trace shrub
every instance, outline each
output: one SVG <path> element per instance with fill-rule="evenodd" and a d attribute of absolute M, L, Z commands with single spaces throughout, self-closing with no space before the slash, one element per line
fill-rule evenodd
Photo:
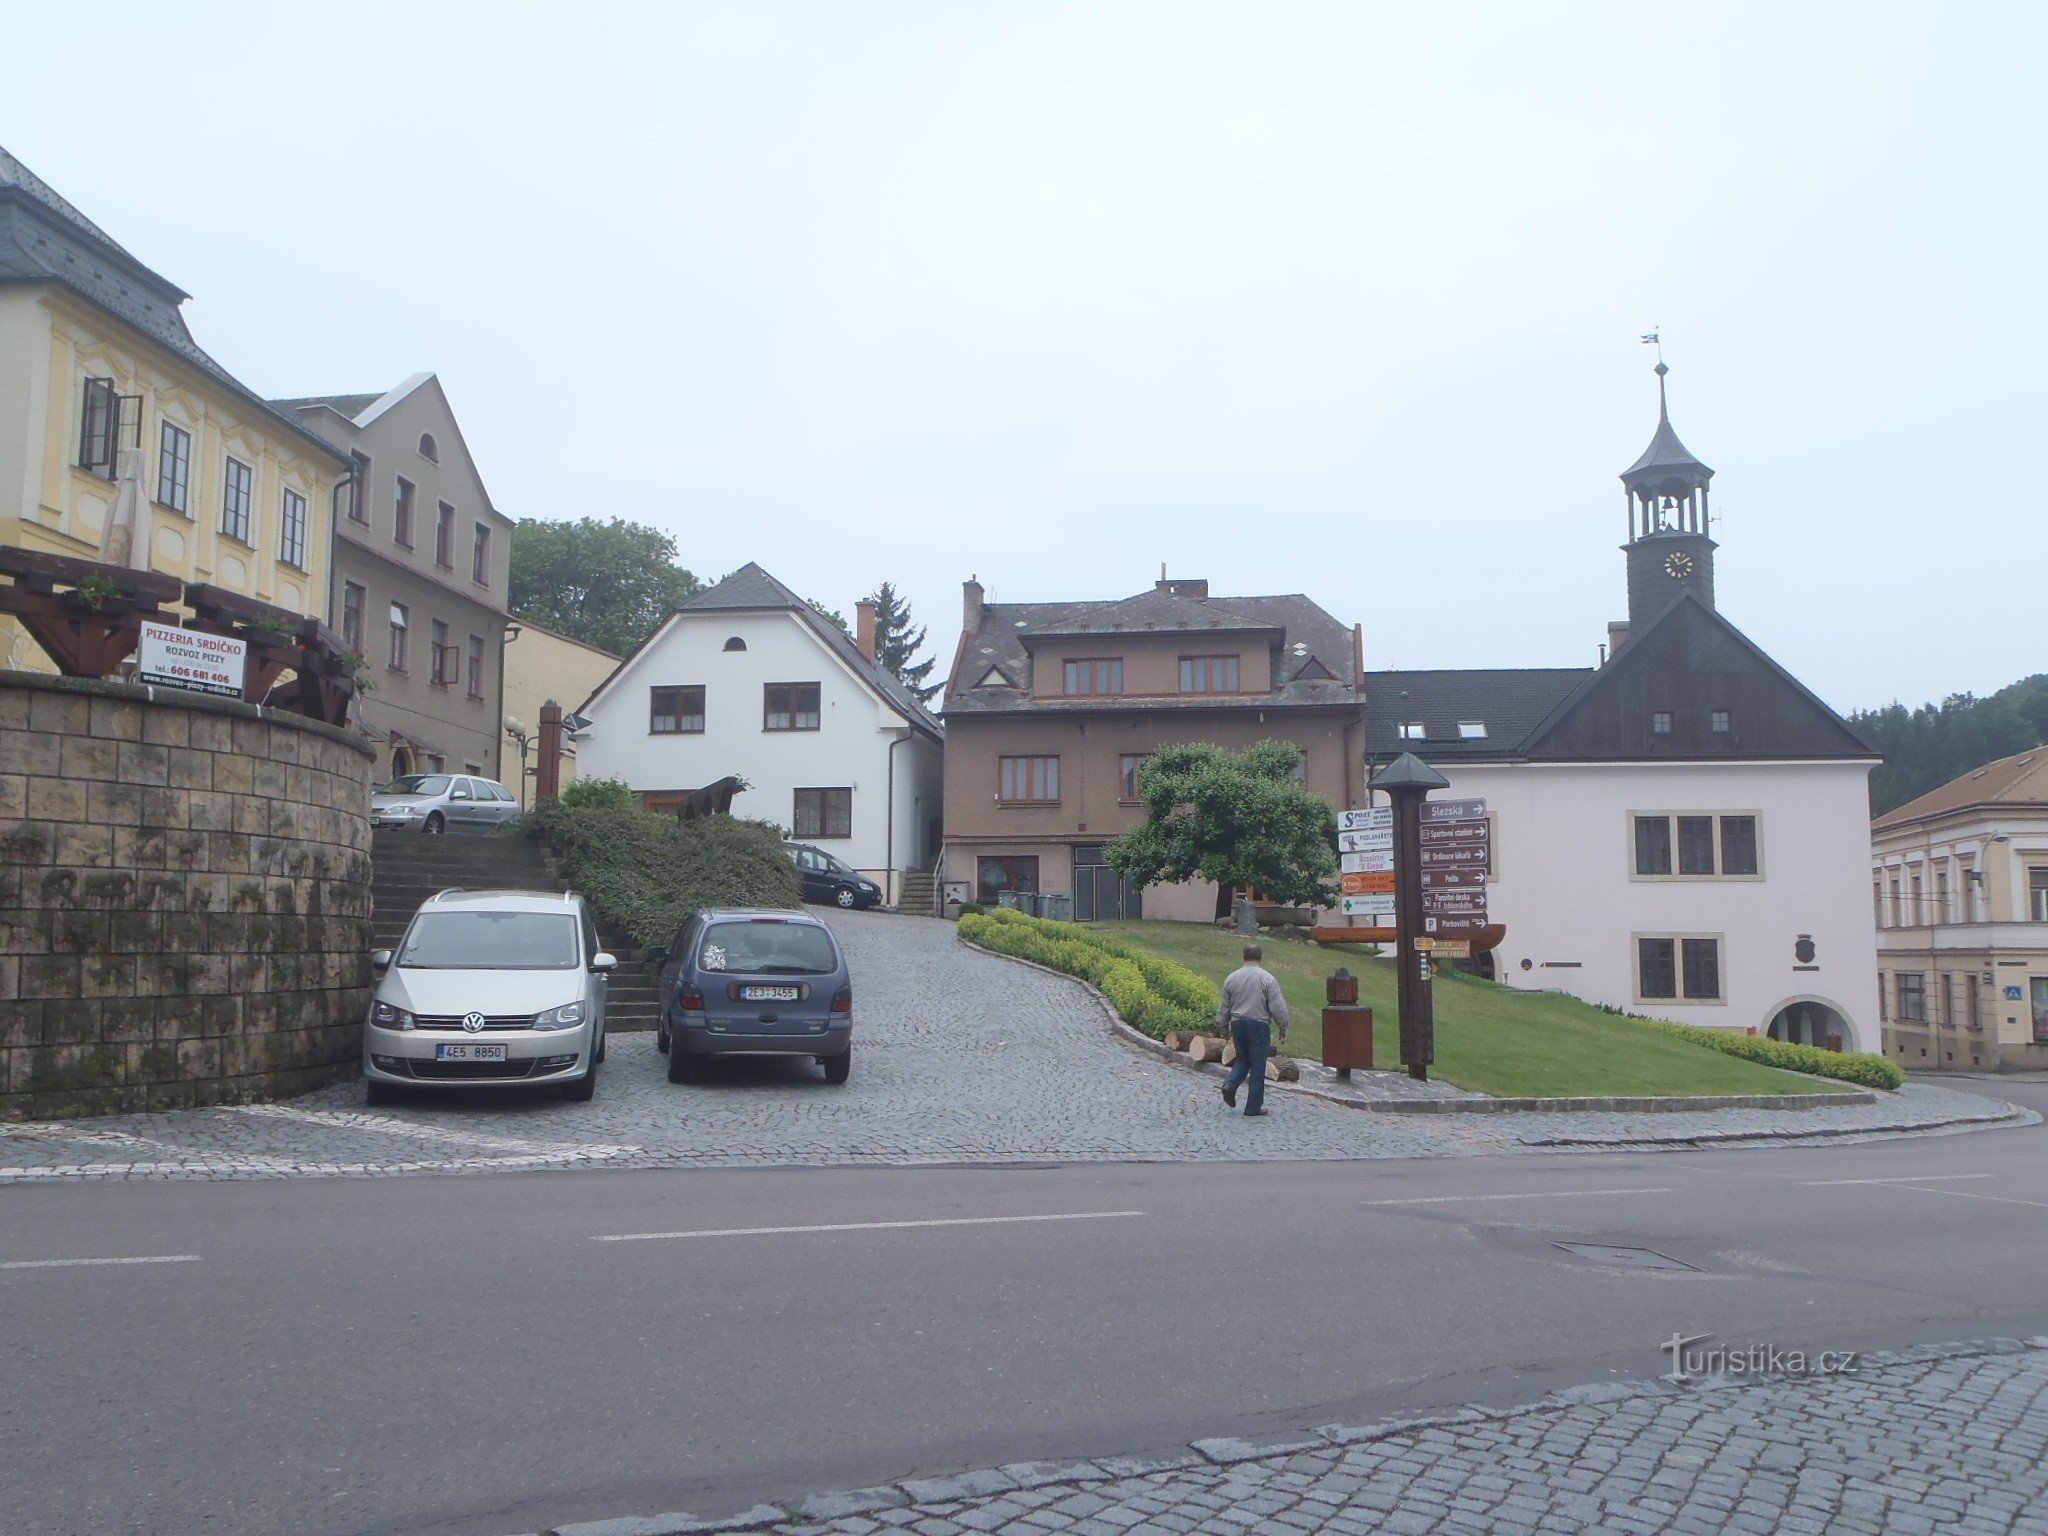
<path fill-rule="evenodd" d="M 957 915 L 962 917 L 982 914 L 987 910 L 982 904 L 975 902 L 968 902 L 962 904 Z"/>
<path fill-rule="evenodd" d="M 613 777 L 575 780 L 563 791 L 560 798 L 563 805 L 573 810 L 611 811 L 640 809 L 639 799 L 624 780 Z"/>
<path fill-rule="evenodd" d="M 758 823 L 717 815 L 686 824 L 670 816 L 647 814 L 632 801 L 620 806 L 601 780 L 594 781 L 596 805 L 578 806 L 565 799 L 539 805 L 515 825 L 519 834 L 547 839 L 563 873 L 590 904 L 599 927 L 644 949 L 668 945 L 683 921 L 694 911 L 715 907 L 796 908 L 800 903 L 799 881 L 777 830 Z"/>
<path fill-rule="evenodd" d="M 1905 1073 L 1895 1063 L 1872 1053 L 1839 1052 L 1720 1029 L 1686 1025 L 1628 1015 L 1635 1022 L 1668 1035 L 1718 1051 L 1769 1066 L 1889 1091 L 1899 1089 L 1905 1082 Z"/>
<path fill-rule="evenodd" d="M 1173 1030 L 1198 1031 L 1212 1029 L 1220 999 L 1216 985 L 1188 968 L 1150 954 L 1076 924 L 1037 919 L 1010 909 L 998 909 L 984 913 L 962 913 L 959 926 L 962 937 L 982 947 L 1038 963 L 1087 980 L 1103 992 L 1126 1022 L 1156 1039 Z"/>

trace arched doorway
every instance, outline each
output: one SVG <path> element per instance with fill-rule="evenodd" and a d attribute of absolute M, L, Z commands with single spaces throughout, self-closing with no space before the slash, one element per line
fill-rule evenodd
<path fill-rule="evenodd" d="M 1837 1051 L 1855 1049 L 1854 1033 L 1843 1014 L 1831 1004 L 1816 998 L 1802 998 L 1787 1002 L 1772 1015 L 1766 1032 L 1771 1039 Z"/>
<path fill-rule="evenodd" d="M 403 744 L 395 744 L 392 751 L 391 762 L 391 777 L 395 779 L 415 772 L 413 755 L 409 747 Z"/>

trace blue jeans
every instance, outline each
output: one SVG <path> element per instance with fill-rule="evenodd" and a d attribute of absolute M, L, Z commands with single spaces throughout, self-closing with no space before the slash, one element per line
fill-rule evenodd
<path fill-rule="evenodd" d="M 1232 1036 L 1236 1051 L 1233 1065 L 1226 1079 L 1226 1088 L 1233 1092 L 1249 1078 L 1250 1088 L 1245 1113 L 1256 1113 L 1262 1109 L 1266 1078 L 1265 1067 L 1271 1047 L 1271 1026 L 1269 1021 L 1239 1018 L 1232 1021 Z"/>

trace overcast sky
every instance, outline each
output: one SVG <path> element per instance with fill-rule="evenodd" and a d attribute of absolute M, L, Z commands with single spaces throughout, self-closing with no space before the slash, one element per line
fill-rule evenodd
<path fill-rule="evenodd" d="M 379 390 L 422 368 L 440 373 L 499 508 L 514 516 L 621 515 L 663 526 L 701 577 L 753 560 L 839 610 L 885 578 L 899 583 L 949 663 L 966 575 L 1008 601 L 1128 596 L 1169 568 L 1228 593 L 1304 591 L 1365 633 L 1369 666 L 1588 664 L 1624 602 L 1620 472 L 1655 427 L 1650 329 L 1664 334 L 1675 426 L 1716 475 L 1719 601 L 1731 619 L 1840 709 L 1998 686 L 2044 668 L 2041 385 L 2045 7 L 2033 4 L 925 4 L 153 6 L 102 3 L 85 15 L 47 2 L 13 12 L 0 141 L 148 264 L 184 288 L 199 343 L 268 395 Z"/>

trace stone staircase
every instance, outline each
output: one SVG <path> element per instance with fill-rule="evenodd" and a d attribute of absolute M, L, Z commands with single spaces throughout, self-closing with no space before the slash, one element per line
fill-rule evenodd
<path fill-rule="evenodd" d="M 571 887 L 556 871 L 544 843 L 536 839 L 497 836 L 455 837 L 379 830 L 372 836 L 372 947 L 394 948 L 422 902 L 446 888 L 561 892 Z M 607 988 L 607 1029 L 614 1031 L 653 1030 L 659 1017 L 658 974 L 641 951 L 601 931 L 600 938 L 620 960 Z"/>
<path fill-rule="evenodd" d="M 932 870 L 903 870 L 900 880 L 898 911 L 924 916 L 937 915 L 935 878 Z"/>

